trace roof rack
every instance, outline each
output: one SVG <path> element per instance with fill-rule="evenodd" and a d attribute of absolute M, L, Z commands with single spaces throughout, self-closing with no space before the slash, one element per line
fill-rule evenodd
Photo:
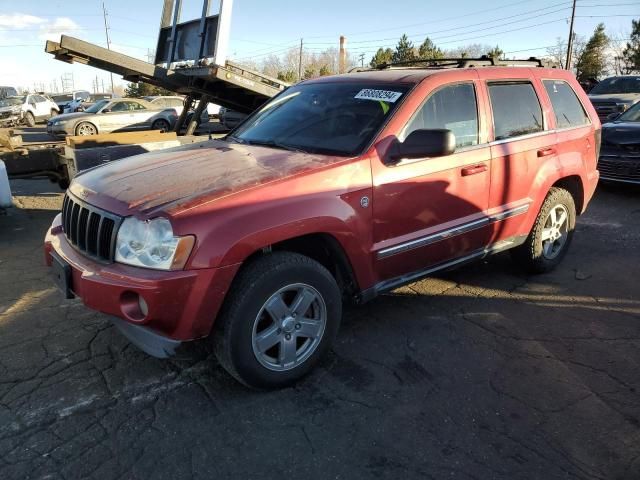
<path fill-rule="evenodd" d="M 549 60 L 532 57 L 525 59 L 501 60 L 484 55 L 479 58 L 427 58 L 382 64 L 369 70 L 381 70 L 399 68 L 412 68 L 419 69 L 432 68 L 436 69 L 453 68 L 471 68 L 497 66 L 509 67 L 514 66 L 530 67 L 553 68 L 559 68 L 558 64 Z M 355 71 L 364 71 L 364 69 L 359 69 Z"/>

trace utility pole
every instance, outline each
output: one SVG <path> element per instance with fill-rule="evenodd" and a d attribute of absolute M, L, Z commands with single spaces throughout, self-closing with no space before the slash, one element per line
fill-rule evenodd
<path fill-rule="evenodd" d="M 303 47 L 303 40 L 301 37 L 300 42 L 299 56 L 298 75 L 298 82 L 302 80 L 302 67 Z"/>
<path fill-rule="evenodd" d="M 576 7 L 576 0 L 573 0 L 572 14 L 570 23 L 570 27 L 568 43 L 567 54 L 565 68 L 570 71 L 571 69 L 572 56 L 573 44 L 575 35 L 573 30 L 574 28 L 574 23 Z"/>
<path fill-rule="evenodd" d="M 103 13 L 105 32 L 107 45 L 107 49 L 110 50 L 110 41 L 109 34 L 108 30 L 109 30 L 107 22 L 107 13 L 106 9 L 105 4 L 106 3 L 102 2 L 103 9 Z M 113 73 L 110 73 L 111 81 L 111 92 L 113 96 L 114 92 L 114 88 Z"/>
<path fill-rule="evenodd" d="M 345 73 L 346 67 L 346 37 L 344 36 L 340 36 L 340 40 L 339 61 L 339 73 Z"/>
<path fill-rule="evenodd" d="M 359 59 L 361 62 L 361 66 L 363 69 L 364 65 L 364 61 L 365 55 L 366 54 L 362 53 L 359 55 Z"/>

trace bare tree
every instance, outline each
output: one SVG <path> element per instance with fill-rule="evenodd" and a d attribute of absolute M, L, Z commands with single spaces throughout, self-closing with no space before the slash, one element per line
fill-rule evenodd
<path fill-rule="evenodd" d="M 633 70 L 633 66 L 628 63 L 624 54 L 629 36 L 628 32 L 621 31 L 609 35 L 609 70 L 616 75 L 630 74 Z"/>

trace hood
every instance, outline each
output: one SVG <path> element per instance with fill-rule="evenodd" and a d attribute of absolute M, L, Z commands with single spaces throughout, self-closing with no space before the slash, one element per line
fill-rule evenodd
<path fill-rule="evenodd" d="M 640 92 L 636 93 L 632 93 L 626 94 L 619 93 L 605 94 L 590 94 L 589 96 L 590 100 L 594 103 L 606 102 L 625 103 L 634 103 L 640 99 Z"/>
<path fill-rule="evenodd" d="M 613 122 L 602 125 L 602 142 L 617 145 L 640 145 L 640 122 Z"/>
<path fill-rule="evenodd" d="M 96 114 L 82 112 L 74 112 L 76 113 L 72 113 L 60 114 L 55 116 L 50 119 L 50 121 L 63 120 L 67 121 L 68 120 L 76 119 L 78 118 L 91 116 Z"/>
<path fill-rule="evenodd" d="M 215 140 L 140 155 L 116 161 L 85 171 L 78 175 L 70 187 L 72 193 L 92 205 L 120 215 L 128 215 L 138 212 L 147 215 L 161 211 L 176 215 L 181 210 L 301 173 L 319 168 L 345 159 L 341 157 L 301 153 L 264 147 L 235 144 Z"/>
<path fill-rule="evenodd" d="M 0 112 L 4 113 L 5 112 L 11 112 L 20 113 L 21 109 L 21 107 L 20 105 L 16 105 L 14 106 L 10 106 L 0 107 Z"/>

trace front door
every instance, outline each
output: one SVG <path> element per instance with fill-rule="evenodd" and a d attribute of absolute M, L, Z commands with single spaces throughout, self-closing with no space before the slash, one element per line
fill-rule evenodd
<path fill-rule="evenodd" d="M 426 269 L 466 255 L 484 247 L 489 240 L 489 229 L 486 223 L 486 211 L 488 207 L 490 180 L 490 148 L 481 134 L 477 83 L 472 79 L 442 86 L 430 93 L 397 138 L 401 141 L 415 129 L 450 129 L 456 137 L 456 150 L 454 154 L 438 158 L 428 158 L 401 162 L 395 165 L 374 164 L 374 189 L 373 214 L 374 254 L 379 280 L 387 280 Z"/>

